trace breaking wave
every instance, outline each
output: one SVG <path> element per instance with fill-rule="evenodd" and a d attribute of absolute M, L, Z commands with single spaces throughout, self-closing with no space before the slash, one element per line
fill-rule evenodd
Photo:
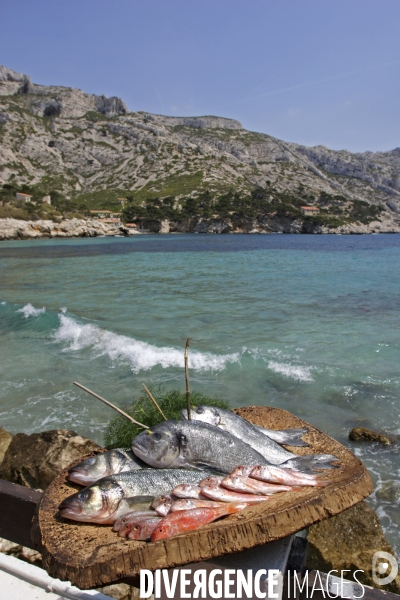
<path fill-rule="evenodd" d="M 289 363 L 285 363 L 272 361 L 269 361 L 268 364 L 269 369 L 288 378 L 303 382 L 308 381 L 308 382 L 315 381 L 311 374 L 312 367 L 308 367 L 297 365 L 293 365 Z"/>
<path fill-rule="evenodd" d="M 30 303 L 29 303 L 25 305 L 25 306 L 15 312 L 23 313 L 24 317 L 26 318 L 34 316 L 38 316 L 46 312 L 46 308 L 44 307 L 40 308 L 40 309 L 36 308 Z"/>
<path fill-rule="evenodd" d="M 75 351 L 86 349 L 92 349 L 96 357 L 106 355 L 113 361 L 119 360 L 129 364 L 133 372 L 146 371 L 159 364 L 162 368 L 183 367 L 183 350 L 170 347 L 158 347 L 142 341 L 105 330 L 94 324 L 81 324 L 73 318 L 64 314 L 59 314 L 60 325 L 54 334 L 54 339 L 59 342 L 68 344 L 68 350 Z M 219 371 L 224 369 L 228 363 L 240 362 L 240 353 L 221 355 L 193 351 L 189 356 L 189 368 L 198 371 Z"/>

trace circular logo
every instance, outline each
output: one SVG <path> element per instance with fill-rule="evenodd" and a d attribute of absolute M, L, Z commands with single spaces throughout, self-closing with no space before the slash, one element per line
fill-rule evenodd
<path fill-rule="evenodd" d="M 378 585 L 383 586 L 388 584 L 392 582 L 396 577 L 398 573 L 398 564 L 396 558 L 392 555 L 386 552 L 382 551 L 378 551 L 373 555 L 372 564 L 372 575 L 374 582 Z"/>

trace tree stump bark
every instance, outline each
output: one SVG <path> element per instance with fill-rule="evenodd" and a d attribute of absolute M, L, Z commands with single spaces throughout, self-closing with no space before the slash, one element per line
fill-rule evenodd
<path fill-rule="evenodd" d="M 202 561 L 215 557 L 244 550 L 285 537 L 349 508 L 369 495 L 373 489 L 372 481 L 365 467 L 355 455 L 338 442 L 285 410 L 268 407 L 246 407 L 234 410 L 236 413 L 257 425 L 273 429 L 284 429 L 294 427 L 307 427 L 310 431 L 303 437 L 311 446 L 290 448 L 296 454 L 328 453 L 337 456 L 340 468 L 331 470 L 326 478 L 330 484 L 323 488 L 305 488 L 299 491 L 276 494 L 270 501 L 249 507 L 240 513 L 221 520 L 191 532 L 153 543 L 121 539 L 107 526 L 74 522 L 61 518 L 58 512 L 58 506 L 63 499 L 76 491 L 80 487 L 67 481 L 67 468 L 50 485 L 45 492 L 33 520 L 32 537 L 38 550 L 42 553 L 44 566 L 51 576 L 64 580 L 69 580 L 82 590 L 105 585 L 137 576 L 141 569 L 153 570 Z"/>

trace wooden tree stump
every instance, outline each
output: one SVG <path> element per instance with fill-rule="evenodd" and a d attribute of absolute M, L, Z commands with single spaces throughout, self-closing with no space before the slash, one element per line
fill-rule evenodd
<path fill-rule="evenodd" d="M 296 454 L 330 453 L 339 459 L 339 468 L 330 471 L 326 478 L 330 484 L 323 488 L 305 488 L 299 491 L 276 494 L 270 501 L 249 507 L 240 513 L 202 527 L 195 531 L 153 543 L 128 540 L 118 537 L 109 526 L 80 523 L 61 518 L 58 512 L 58 506 L 62 500 L 76 491 L 80 487 L 67 481 L 67 469 L 62 472 L 45 491 L 33 521 L 32 535 L 35 545 L 43 555 L 43 564 L 50 575 L 63 580 L 69 580 L 81 589 L 88 589 L 135 577 L 141 569 L 153 570 L 202 561 L 219 556 L 240 551 L 285 537 L 349 508 L 369 495 L 373 489 L 372 481 L 364 465 L 352 452 L 330 437 L 286 411 L 281 409 L 268 407 L 247 407 L 234 410 L 236 413 L 257 425 L 275 429 L 284 429 L 294 427 L 307 427 L 310 431 L 303 437 L 311 446 L 291 448 Z"/>

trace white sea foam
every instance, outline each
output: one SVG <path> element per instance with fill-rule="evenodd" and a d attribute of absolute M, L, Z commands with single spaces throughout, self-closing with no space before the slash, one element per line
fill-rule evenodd
<path fill-rule="evenodd" d="M 68 350 L 75 351 L 86 349 L 91 349 L 96 357 L 106 355 L 113 361 L 122 361 L 130 365 L 133 372 L 146 371 L 157 365 L 164 368 L 183 367 L 183 350 L 170 347 L 158 347 L 136 339 L 114 333 L 103 329 L 93 324 L 81 324 L 73 318 L 64 314 L 59 314 L 60 325 L 54 334 L 55 341 L 68 344 Z M 200 352 L 192 351 L 189 356 L 189 368 L 198 371 L 218 371 L 224 369 L 228 363 L 239 362 L 240 357 L 239 353 L 218 355 L 207 352 Z"/>
<path fill-rule="evenodd" d="M 293 365 L 289 363 L 285 363 L 272 361 L 269 361 L 268 364 L 269 369 L 288 378 L 293 379 L 299 381 L 314 381 L 311 372 L 312 367 L 303 366 L 297 365 Z"/>
<path fill-rule="evenodd" d="M 36 308 L 30 303 L 29 303 L 20 309 L 15 312 L 18 312 L 23 313 L 24 317 L 27 318 L 33 316 L 38 316 L 46 311 L 45 307 L 39 308 L 41 309 Z"/>

